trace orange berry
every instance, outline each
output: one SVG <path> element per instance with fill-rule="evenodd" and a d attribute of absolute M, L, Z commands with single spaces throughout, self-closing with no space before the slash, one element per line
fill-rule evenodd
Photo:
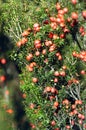
<path fill-rule="evenodd" d="M 63 9 L 64 13 L 68 13 L 68 8 L 64 7 L 66 8 Z"/>
<path fill-rule="evenodd" d="M 59 2 L 57 3 L 56 4 L 56 8 L 58 11 L 61 7 Z"/>
<path fill-rule="evenodd" d="M 70 107 L 73 109 L 77 108 L 76 107 L 76 105 L 74 104 Z"/>
<path fill-rule="evenodd" d="M 72 12 L 72 13 L 71 15 L 72 19 L 77 20 L 78 18 L 78 14 L 76 12 Z"/>
<path fill-rule="evenodd" d="M 69 100 L 68 99 L 64 99 L 62 103 L 64 104 L 62 105 L 69 105 Z"/>
<path fill-rule="evenodd" d="M 21 41 L 17 42 L 16 45 L 17 47 L 21 47 L 22 44 Z"/>
<path fill-rule="evenodd" d="M 46 49 L 43 49 L 42 52 L 43 55 L 47 54 L 46 53 Z"/>
<path fill-rule="evenodd" d="M 33 58 L 33 55 L 34 54 L 30 53 L 26 56 L 26 60 L 29 61 Z"/>
<path fill-rule="evenodd" d="M 56 100 L 54 103 L 54 107 L 58 107 L 59 104 Z"/>
<path fill-rule="evenodd" d="M 5 111 L 8 113 L 11 114 L 13 113 L 13 110 L 11 109 L 9 109 Z"/>
<path fill-rule="evenodd" d="M 21 44 L 23 45 L 29 40 L 25 37 L 23 37 L 21 40 Z"/>
<path fill-rule="evenodd" d="M 78 114 L 78 112 L 75 108 L 75 110 L 73 110 L 74 115 Z"/>
<path fill-rule="evenodd" d="M 26 94 L 24 93 L 23 92 L 22 96 L 25 100 L 26 97 Z"/>
<path fill-rule="evenodd" d="M 24 36 L 27 36 L 31 33 L 27 30 L 26 30 L 21 34 L 24 38 Z"/>
<path fill-rule="evenodd" d="M 63 76 L 67 76 L 66 75 L 65 71 L 61 71 L 60 74 L 60 76 L 65 77 Z"/>
<path fill-rule="evenodd" d="M 69 114 L 69 116 L 73 116 L 74 114 L 74 112 L 72 110 Z"/>
<path fill-rule="evenodd" d="M 62 55 L 58 56 L 58 60 L 62 60 L 62 56 L 60 56 Z"/>
<path fill-rule="evenodd" d="M 50 86 L 46 86 L 48 87 L 45 87 L 44 92 L 50 92 L 51 91 L 51 87 Z"/>
<path fill-rule="evenodd" d="M 32 72 L 33 70 L 33 68 L 28 65 L 26 67 L 29 72 Z"/>
<path fill-rule="evenodd" d="M 57 90 L 53 87 L 51 87 L 51 93 L 55 93 L 56 91 Z"/>
<path fill-rule="evenodd" d="M 37 83 L 38 81 L 39 80 L 35 77 L 32 78 L 33 83 Z"/>
<path fill-rule="evenodd" d="M 65 70 L 67 69 L 67 66 L 66 67 L 65 65 L 61 67 Z"/>
<path fill-rule="evenodd" d="M 59 76 L 59 72 L 57 71 L 55 71 L 54 74 L 54 76 Z"/>
<path fill-rule="evenodd" d="M 36 56 L 39 56 L 40 54 L 39 50 L 38 52 L 37 50 L 35 53 Z"/>
<path fill-rule="evenodd" d="M 29 109 L 33 109 L 35 106 L 34 102 L 33 104 L 32 102 L 29 107 L 31 108 Z"/>

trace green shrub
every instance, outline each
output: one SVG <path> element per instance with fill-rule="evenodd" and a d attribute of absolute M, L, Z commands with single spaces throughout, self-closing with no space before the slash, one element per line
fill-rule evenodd
<path fill-rule="evenodd" d="M 86 17 L 85 2 L 83 1 L 69 0 L 71 1 L 63 0 L 59 2 L 49 0 L 48 2 L 40 0 L 40 2 L 36 1 L 32 2 L 28 5 L 27 10 L 32 8 L 32 10 L 27 11 L 25 16 L 25 12 L 23 16 L 27 20 L 27 14 L 29 14 L 29 21 L 23 24 L 27 27 L 21 34 L 19 32 L 19 38 L 15 45 L 15 47 L 10 57 L 16 61 L 21 69 L 22 73 L 20 76 L 20 88 L 24 93 L 25 101 L 24 101 L 26 113 L 32 129 L 41 130 L 39 129 L 46 130 L 62 130 L 71 129 L 71 130 L 75 129 L 85 130 L 86 126 L 85 113 L 85 109 L 86 105 L 85 98 L 86 100 L 85 94 L 86 88 L 85 90 L 86 79 L 85 81 L 86 75 L 86 47 L 85 43 L 86 39 L 86 30 L 85 25 Z M 26 24 L 26 23 L 28 23 L 28 28 Z M 15 29 L 17 28 L 12 27 Z"/>

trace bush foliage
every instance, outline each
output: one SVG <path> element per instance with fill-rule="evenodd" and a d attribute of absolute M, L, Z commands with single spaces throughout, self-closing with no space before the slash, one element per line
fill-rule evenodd
<path fill-rule="evenodd" d="M 20 75 L 20 89 L 23 91 L 25 100 L 24 99 L 25 110 L 32 129 L 41 130 L 39 129 L 46 130 L 64 130 L 68 129 L 73 130 L 75 129 L 84 130 L 86 129 L 86 122 L 85 118 L 86 114 L 86 96 L 85 94 L 86 90 L 85 86 L 86 82 L 86 27 L 86 9 L 85 11 L 86 6 L 84 1 L 76 0 L 63 0 L 55 1 L 57 0 L 52 1 L 52 0 L 47 1 L 39 0 L 39 1 L 36 0 L 27 2 L 29 1 L 20 2 L 20 4 L 16 4 L 17 1 L 12 1 L 12 6 L 8 9 L 13 9 L 11 14 L 4 14 L 3 20 L 6 16 L 8 21 L 5 21 L 7 24 L 4 29 L 16 42 L 10 56 L 18 65 L 22 72 Z M 8 2 L 6 6 L 9 6 Z"/>

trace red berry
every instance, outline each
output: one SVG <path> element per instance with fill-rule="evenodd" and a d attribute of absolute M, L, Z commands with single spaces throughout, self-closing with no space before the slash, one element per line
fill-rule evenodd
<path fill-rule="evenodd" d="M 72 4 L 75 4 L 73 5 L 77 4 L 77 0 L 71 0 Z"/>
<path fill-rule="evenodd" d="M 70 126 L 68 125 L 66 125 L 66 129 L 70 129 Z"/>
<path fill-rule="evenodd" d="M 51 89 L 51 93 L 55 93 L 56 91 L 56 90 L 53 86 Z"/>
<path fill-rule="evenodd" d="M 68 8 L 65 7 L 63 10 L 65 14 L 66 13 L 68 12 Z"/>
<path fill-rule="evenodd" d="M 66 75 L 65 71 L 61 71 L 60 74 L 60 75 L 64 77 Z"/>
<path fill-rule="evenodd" d="M 50 92 L 51 91 L 51 87 L 50 86 L 46 86 L 48 87 L 45 87 L 44 92 Z"/>
<path fill-rule="evenodd" d="M 49 38 L 53 38 L 53 33 L 51 31 L 48 35 Z"/>
<path fill-rule="evenodd" d="M 58 82 L 58 78 L 54 78 L 54 83 L 57 83 Z"/>
<path fill-rule="evenodd" d="M 38 39 L 34 41 L 34 45 L 40 44 L 42 42 Z"/>
<path fill-rule="evenodd" d="M 85 29 L 82 25 L 79 29 L 79 32 L 82 33 L 86 30 Z"/>
<path fill-rule="evenodd" d="M 54 130 L 61 130 L 59 128 L 55 128 Z"/>
<path fill-rule="evenodd" d="M 61 7 L 59 2 L 57 3 L 56 4 L 56 8 L 58 11 Z"/>
<path fill-rule="evenodd" d="M 37 50 L 35 53 L 36 56 L 39 56 L 40 54 L 39 50 L 38 52 Z"/>
<path fill-rule="evenodd" d="M 41 46 L 41 41 L 39 40 L 35 40 L 34 43 L 34 45 L 36 49 L 40 49 L 42 45 Z"/>
<path fill-rule="evenodd" d="M 85 70 L 81 70 L 80 72 L 83 76 L 84 74 L 85 76 L 86 72 Z"/>
<path fill-rule="evenodd" d="M 59 72 L 57 71 L 55 71 L 54 74 L 54 76 L 59 76 Z"/>
<path fill-rule="evenodd" d="M 71 54 L 75 57 L 77 57 L 77 52 L 75 51 Z"/>
<path fill-rule="evenodd" d="M 86 20 L 86 11 L 85 9 L 82 13 L 83 18 L 85 18 Z"/>
<path fill-rule="evenodd" d="M 61 35 L 60 33 L 60 38 L 63 39 L 65 38 L 65 34 L 63 32 Z"/>
<path fill-rule="evenodd" d="M 82 114 L 79 113 L 78 116 L 78 118 L 82 119 L 80 118 L 82 118 Z"/>
<path fill-rule="evenodd" d="M 50 21 L 52 22 L 56 22 L 56 18 L 54 17 L 50 17 Z"/>
<path fill-rule="evenodd" d="M 43 24 L 49 24 L 49 19 L 48 21 L 47 19 L 43 21 Z"/>
<path fill-rule="evenodd" d="M 33 26 L 33 30 L 37 32 L 41 31 L 40 30 L 40 25 L 37 23 L 36 22 Z"/>
<path fill-rule="evenodd" d="M 35 23 L 33 26 L 33 28 L 36 28 L 40 26 L 38 23 Z"/>
<path fill-rule="evenodd" d="M 57 123 L 53 120 L 51 123 L 52 126 L 55 126 L 56 124 Z"/>
<path fill-rule="evenodd" d="M 76 123 L 75 122 L 74 120 L 70 120 L 72 121 L 70 122 L 72 126 Z"/>
<path fill-rule="evenodd" d="M 79 121 L 78 119 L 78 121 L 81 126 L 83 122 L 81 118 Z"/>
<path fill-rule="evenodd" d="M 7 79 L 6 78 L 3 74 L 3 76 L 0 76 L 0 81 L 3 82 Z"/>
<path fill-rule="evenodd" d="M 4 58 L 1 59 L 1 64 L 6 64 L 6 59 Z"/>
<path fill-rule="evenodd" d="M 71 15 L 72 19 L 77 20 L 78 18 L 78 14 L 76 12 L 72 12 L 72 13 Z"/>

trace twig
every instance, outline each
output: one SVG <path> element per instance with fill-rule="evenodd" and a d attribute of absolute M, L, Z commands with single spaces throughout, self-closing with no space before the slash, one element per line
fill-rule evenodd
<path fill-rule="evenodd" d="M 70 90 L 71 96 L 72 97 L 76 100 L 77 100 L 77 98 L 74 94 L 70 86 Z"/>

